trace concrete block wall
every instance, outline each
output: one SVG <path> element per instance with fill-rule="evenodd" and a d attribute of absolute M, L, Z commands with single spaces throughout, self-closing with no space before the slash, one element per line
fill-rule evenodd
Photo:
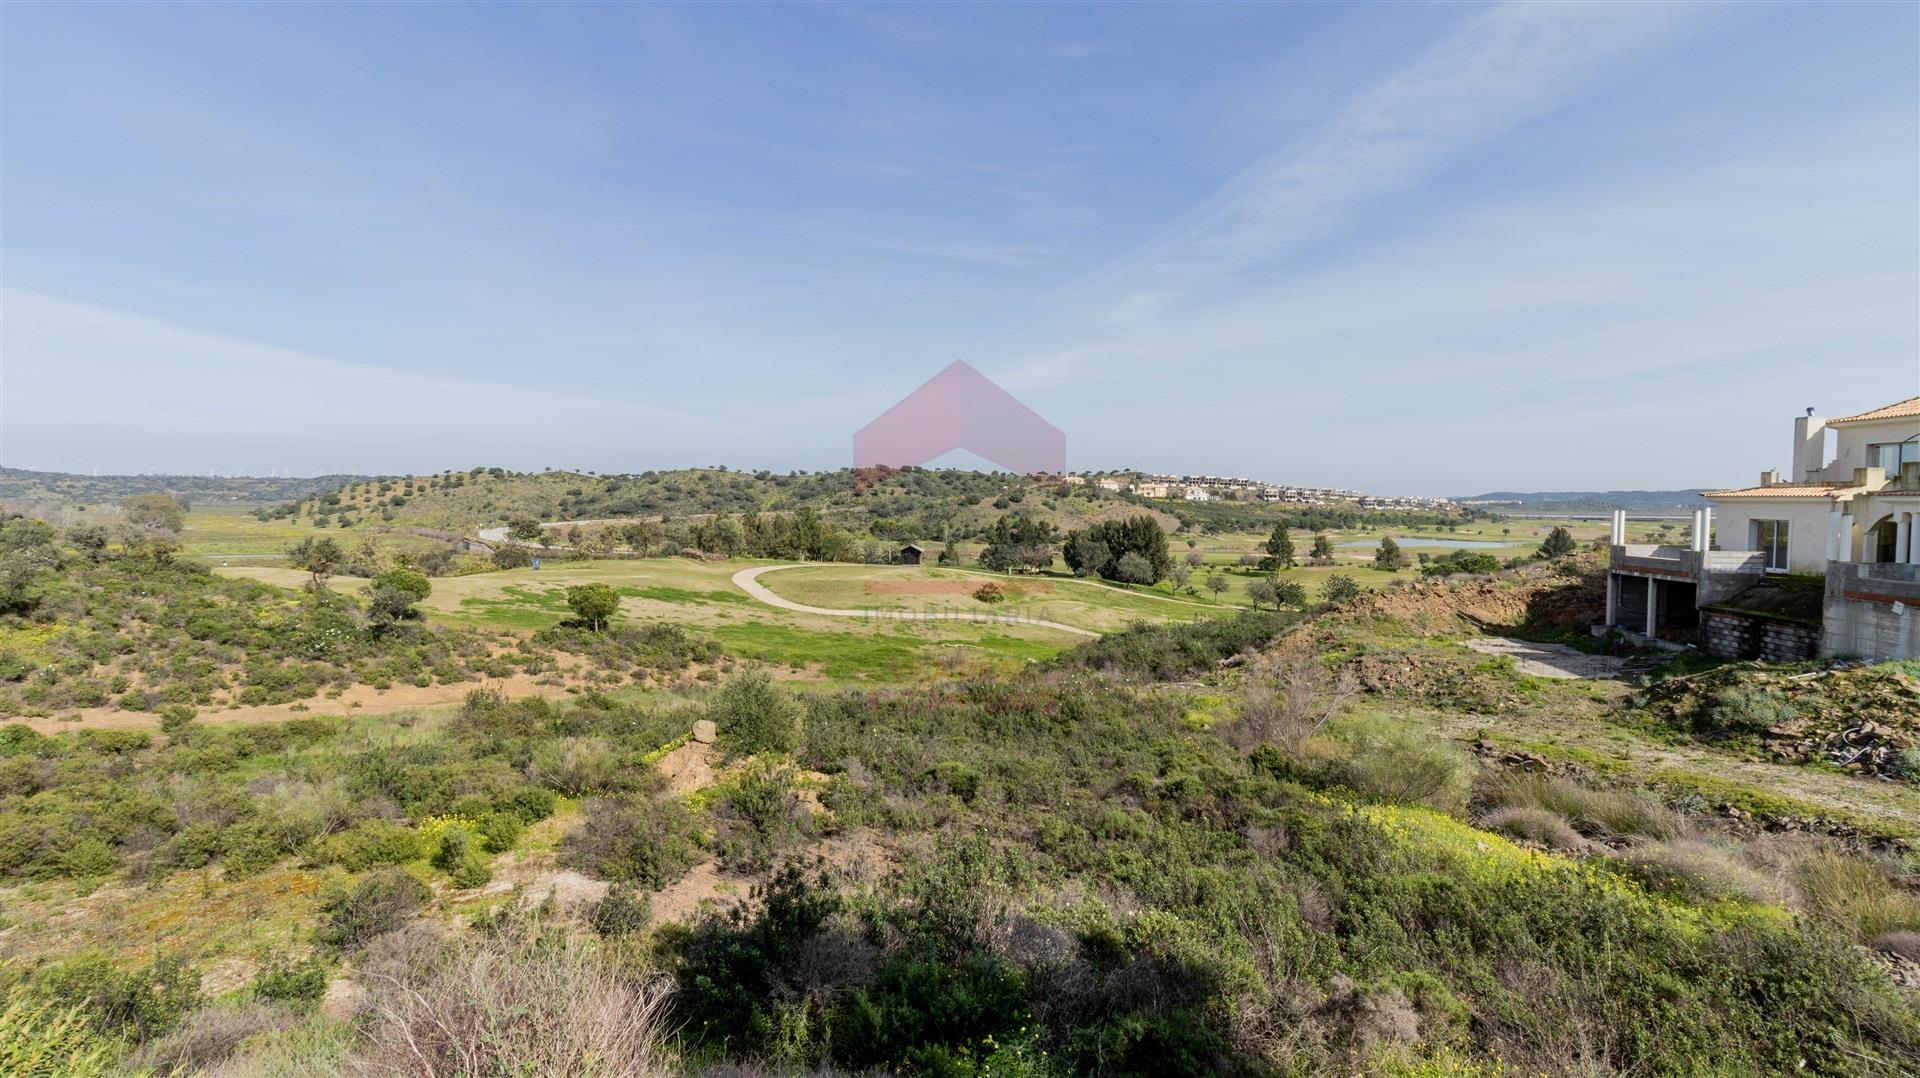
<path fill-rule="evenodd" d="M 1920 657 L 1920 567 L 1885 563 L 1832 563 L 1829 568 L 1823 607 L 1825 630 L 1821 653 L 1827 656 L 1853 656 L 1873 661 Z"/>
<path fill-rule="evenodd" d="M 1822 632 L 1818 627 L 1726 611 L 1710 610 L 1703 612 L 1702 631 L 1703 645 L 1709 654 L 1728 659 L 1761 659 L 1777 662 L 1794 662 L 1812 658 L 1821 654 Z"/>

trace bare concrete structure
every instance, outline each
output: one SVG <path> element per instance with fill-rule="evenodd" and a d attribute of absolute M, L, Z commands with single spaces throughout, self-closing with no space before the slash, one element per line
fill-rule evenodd
<path fill-rule="evenodd" d="M 1704 646 L 1718 655 L 1788 659 L 1816 654 L 1851 655 L 1877 660 L 1920 656 L 1920 529 L 1920 396 L 1854 415 L 1828 420 L 1810 410 L 1794 420 L 1790 474 L 1785 480 L 1776 469 L 1762 472 L 1756 486 L 1706 492 L 1714 508 L 1695 513 L 1688 547 L 1626 544 L 1625 512 L 1615 511 L 1607 623 L 1657 638 L 1664 632 L 1702 630 Z"/>

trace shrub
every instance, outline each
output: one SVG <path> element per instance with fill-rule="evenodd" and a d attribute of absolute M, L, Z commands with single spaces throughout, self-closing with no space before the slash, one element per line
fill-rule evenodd
<path fill-rule="evenodd" d="M 1776 899 L 1778 888 L 1767 878 L 1743 862 L 1736 853 L 1710 842 L 1696 839 L 1680 839 L 1631 849 L 1619 855 L 1619 863 L 1626 871 L 1651 889 L 1669 892 L 1694 901 L 1733 899 L 1750 902 L 1763 902 Z"/>
<path fill-rule="evenodd" d="M 720 792 L 719 801 L 722 814 L 730 824 L 720 849 L 729 869 L 742 872 L 759 872 L 771 867 L 774 855 L 798 833 L 801 815 L 794 789 L 792 768 L 772 766 L 757 761 L 745 769 Z"/>
<path fill-rule="evenodd" d="M 973 590 L 972 597 L 983 603 L 992 604 L 999 603 L 1005 600 L 1007 594 L 997 583 L 990 581 L 981 584 Z"/>
<path fill-rule="evenodd" d="M 1156 679 L 1179 679 L 1217 666 L 1220 661 L 1241 652 L 1266 646 L 1298 622 L 1297 614 L 1247 611 L 1231 617 L 1209 618 L 1190 623 L 1157 625 L 1141 623 L 1078 646 L 1052 661 L 1056 667 L 1092 669 Z"/>
<path fill-rule="evenodd" d="M 1799 894 L 1801 905 L 1809 914 L 1835 925 L 1858 940 L 1865 941 L 1895 932 L 1920 930 L 1920 896 L 1896 887 L 1875 865 L 1859 858 L 1831 850 L 1819 850 L 1798 861 L 1791 869 L 1790 878 Z"/>
<path fill-rule="evenodd" d="M 597 737 L 567 737 L 542 744 L 535 749 L 527 770 L 530 777 L 545 787 L 571 795 L 609 791 L 617 788 L 621 780 L 620 760 L 607 742 Z"/>
<path fill-rule="evenodd" d="M 1322 586 L 1322 597 L 1325 602 L 1336 605 L 1344 603 L 1358 596 L 1361 590 L 1357 581 L 1351 576 L 1341 573 L 1328 575 Z"/>
<path fill-rule="evenodd" d="M 1472 785 L 1474 766 L 1472 759 L 1453 744 L 1410 729 L 1376 722 L 1348 727 L 1338 735 L 1346 744 L 1338 771 L 1340 782 L 1368 799 L 1399 804 L 1423 805 L 1456 815 L 1463 814 Z"/>
<path fill-rule="evenodd" d="M 1775 726 L 1798 717 L 1799 709 L 1790 699 L 1759 687 L 1737 685 L 1723 689 L 1708 699 L 1696 715 L 1696 727 L 1707 733 L 1720 735 L 1763 734 Z"/>
<path fill-rule="evenodd" d="M 230 1058 L 243 1042 L 261 1034 L 286 1028 L 292 1024 L 292 1016 L 286 1010 L 258 1003 L 216 1005 L 193 1012 L 172 1031 L 143 1047 L 132 1059 L 141 1068 L 151 1068 L 162 1074 L 201 1074 Z"/>
<path fill-rule="evenodd" d="M 663 1012 L 670 992 L 664 980 L 637 980 L 594 956 L 584 945 L 563 938 L 553 943 L 485 935 L 438 944 L 438 953 L 369 961 L 362 975 L 370 1003 L 364 1046 L 350 1069 L 362 1075 L 413 1078 L 423 1075 L 649 1075 L 669 1073 L 671 1061 Z"/>
<path fill-rule="evenodd" d="M 1873 939 L 1870 944 L 1875 950 L 1894 955 L 1910 963 L 1920 963 L 1920 931 L 1912 930 L 1898 930 L 1883 933 Z"/>
<path fill-rule="evenodd" d="M 1506 771 L 1488 783 L 1484 792 L 1489 802 L 1499 806 L 1536 808 L 1560 814 L 1582 833 L 1591 837 L 1639 837 L 1669 839 L 1678 837 L 1682 830 L 1679 818 L 1656 802 L 1633 793 L 1589 788 L 1564 777 Z"/>
<path fill-rule="evenodd" d="M 120 1051 L 120 1044 L 100 1034 L 90 1021 L 85 1008 L 36 997 L 25 985 L 15 984 L 0 1000 L 0 1074 L 25 1078 L 92 1078 L 109 1074 Z"/>
<path fill-rule="evenodd" d="M 158 953 L 148 965 L 128 970 L 119 968 L 108 955 L 95 951 L 63 962 L 42 973 L 40 982 L 61 1005 L 84 1007 L 100 1031 L 143 1042 L 164 1034 L 200 1004 L 199 977 L 177 956 Z"/>
<path fill-rule="evenodd" d="M 482 845 L 486 852 L 496 854 L 506 852 L 514 847 L 524 833 L 525 827 L 518 815 L 508 812 L 492 812 L 481 817 L 479 821 L 479 832 Z"/>
<path fill-rule="evenodd" d="M 725 683 L 710 704 L 708 714 L 715 723 L 721 743 L 730 751 L 740 753 L 793 752 L 799 745 L 802 706 L 764 672 L 755 670 L 736 675 Z"/>
<path fill-rule="evenodd" d="M 394 822 L 381 819 L 361 820 L 345 831 L 327 837 L 314 846 L 313 859 L 322 863 L 336 863 L 353 872 L 360 872 L 377 866 L 402 864 L 422 856 L 421 838 L 416 831 Z"/>
<path fill-rule="evenodd" d="M 357 951 L 375 938 L 402 926 L 431 898 L 431 889 L 407 871 L 397 868 L 383 868 L 368 874 L 350 890 L 338 889 L 324 897 L 321 903 L 322 924 L 315 929 L 315 939 L 322 944 L 343 952 Z"/>
<path fill-rule="evenodd" d="M 473 833 L 462 826 L 450 826 L 441 831 L 436 848 L 430 859 L 434 867 L 447 873 L 454 886 L 465 889 L 481 886 L 492 879 L 480 846 L 480 842 Z"/>
<path fill-rule="evenodd" d="M 681 877 L 698 859 L 693 815 L 686 805 L 677 799 L 597 800 L 586 805 L 583 822 L 563 843 L 563 857 L 567 863 L 604 879 L 623 882 L 630 881 L 650 890 L 663 887 Z"/>
<path fill-rule="evenodd" d="M 1551 849 L 1565 851 L 1577 851 L 1586 848 L 1587 842 L 1563 816 L 1551 810 L 1528 806 L 1516 806 L 1496 810 L 1484 818 L 1480 824 L 1483 828 L 1515 839 L 1537 843 Z"/>
<path fill-rule="evenodd" d="M 630 885 L 615 885 L 598 901 L 592 906 L 588 916 L 589 925 L 602 937 L 618 938 L 643 930 L 652 917 L 650 897 L 638 893 Z"/>
<path fill-rule="evenodd" d="M 286 1004 L 300 1010 L 310 1009 L 318 1004 L 325 995 L 329 979 L 327 965 L 317 956 L 311 956 L 298 962 L 278 961 L 256 972 L 253 982 L 253 993 L 260 998 Z"/>

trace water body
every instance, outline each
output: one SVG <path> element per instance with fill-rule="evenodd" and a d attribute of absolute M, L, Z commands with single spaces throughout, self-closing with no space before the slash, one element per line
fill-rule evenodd
<path fill-rule="evenodd" d="M 1525 540 L 1518 542 L 1507 542 L 1482 540 L 1394 536 L 1396 543 L 1404 549 L 1498 549 L 1522 544 Z M 1375 548 L 1379 543 L 1375 540 L 1354 540 L 1336 544 L 1338 548 Z"/>

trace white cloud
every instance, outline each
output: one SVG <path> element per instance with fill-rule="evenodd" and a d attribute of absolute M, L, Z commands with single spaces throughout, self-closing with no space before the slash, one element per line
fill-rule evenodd
<path fill-rule="evenodd" d="M 0 456 L 13 466 L 50 466 L 97 455 L 107 471 L 167 471 L 269 474 L 293 460 L 319 471 L 389 472 L 500 463 L 518 467 L 577 467 L 613 461 L 646 468 L 669 460 L 692 464 L 724 452 L 737 427 L 646 403 L 606 398 L 585 387 L 512 385 L 403 370 L 319 356 L 30 291 L 11 289 L 0 295 Z M 544 460 L 525 459 L 534 444 Z M 103 446 L 92 455 L 75 446 Z"/>

